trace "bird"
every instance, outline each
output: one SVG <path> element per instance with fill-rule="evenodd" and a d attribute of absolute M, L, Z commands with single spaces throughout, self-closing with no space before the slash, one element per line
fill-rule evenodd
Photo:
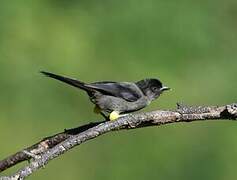
<path fill-rule="evenodd" d="M 39 71 L 46 76 L 60 81 L 85 91 L 88 95 L 91 102 L 95 104 L 94 112 L 100 114 L 107 120 L 111 121 L 116 120 L 120 117 L 127 115 L 129 113 L 137 111 L 142 109 L 149 105 L 153 101 L 159 97 L 164 91 L 170 90 L 169 87 L 163 85 L 159 79 L 152 78 L 148 78 L 135 82 L 123 82 L 105 81 L 89 83 L 86 83 L 76 79 L 44 71 Z"/>

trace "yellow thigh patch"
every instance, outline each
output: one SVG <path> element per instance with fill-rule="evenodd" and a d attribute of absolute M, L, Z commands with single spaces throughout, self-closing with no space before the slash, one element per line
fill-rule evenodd
<path fill-rule="evenodd" d="M 109 119 L 112 121 L 118 119 L 120 116 L 118 111 L 112 111 L 109 116 Z"/>

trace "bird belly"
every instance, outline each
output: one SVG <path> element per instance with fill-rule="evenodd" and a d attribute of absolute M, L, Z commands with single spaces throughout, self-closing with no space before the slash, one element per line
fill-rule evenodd
<path fill-rule="evenodd" d="M 116 111 L 121 113 L 125 113 L 137 111 L 143 108 L 148 104 L 147 100 L 141 100 L 143 99 L 133 102 L 129 102 L 121 98 L 116 97 L 112 96 L 108 96 L 102 95 L 101 97 L 94 99 L 96 100 L 91 101 L 96 104 L 101 110 L 109 113 L 113 111 Z"/>

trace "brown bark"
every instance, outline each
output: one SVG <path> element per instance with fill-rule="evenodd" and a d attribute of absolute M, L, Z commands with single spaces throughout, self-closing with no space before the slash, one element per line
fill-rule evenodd
<path fill-rule="evenodd" d="M 66 130 L 62 133 L 57 134 L 50 137 L 45 138 L 38 143 L 25 149 L 28 153 L 24 153 L 23 150 L 0 161 L 0 170 L 2 171 L 22 161 L 27 160 L 33 158 L 33 161 L 26 166 L 21 169 L 13 175 L 6 177 L 0 177 L 0 180 L 9 179 L 23 179 L 31 174 L 37 170 L 43 167 L 51 160 L 61 155 L 72 148 L 98 136 L 107 133 L 111 131 L 123 129 L 131 129 L 144 127 L 151 126 L 158 126 L 170 123 L 183 122 L 188 122 L 204 120 L 233 120 L 237 118 L 237 103 L 224 106 L 208 106 L 204 107 L 200 106 L 196 107 L 191 107 L 185 106 L 178 104 L 177 110 L 160 110 L 151 112 L 135 114 L 130 114 L 115 121 L 108 121 L 91 123 L 74 129 Z M 34 155 L 39 155 L 38 158 L 34 158 Z M 29 154 L 33 154 L 32 156 Z"/>

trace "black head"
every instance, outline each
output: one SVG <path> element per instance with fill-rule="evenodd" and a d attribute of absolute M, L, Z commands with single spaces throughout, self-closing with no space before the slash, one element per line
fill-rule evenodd
<path fill-rule="evenodd" d="M 161 93 L 165 91 L 170 89 L 170 88 L 163 86 L 160 80 L 156 79 L 143 79 L 145 80 L 141 80 L 137 82 L 136 81 L 136 85 L 142 90 L 143 94 L 147 96 L 150 100 L 153 100 L 159 97 Z"/>

